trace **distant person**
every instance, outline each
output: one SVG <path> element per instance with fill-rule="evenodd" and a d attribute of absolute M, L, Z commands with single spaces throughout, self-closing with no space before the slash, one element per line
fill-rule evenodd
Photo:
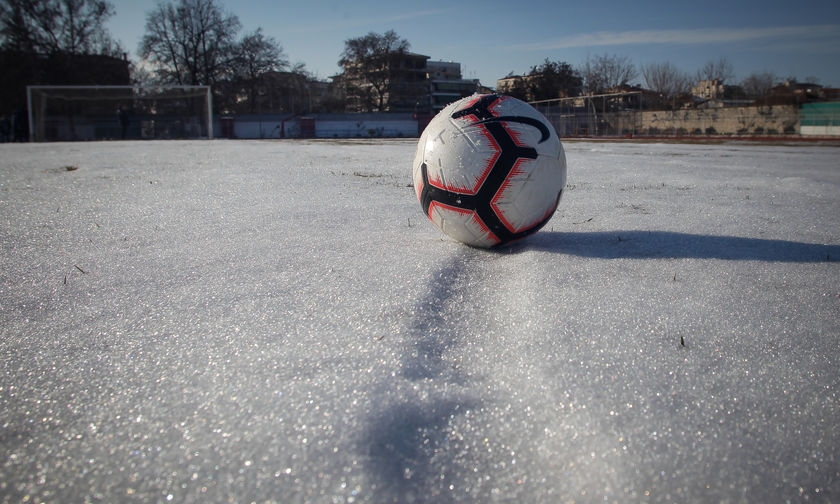
<path fill-rule="evenodd" d="M 117 114 L 121 129 L 121 137 L 123 140 L 126 139 L 127 131 L 130 121 L 130 113 L 125 106 L 120 106 L 117 112 Z"/>
<path fill-rule="evenodd" d="M 8 116 L 4 115 L 0 119 L 0 142 L 6 143 L 10 141 L 11 127 L 11 122 Z"/>

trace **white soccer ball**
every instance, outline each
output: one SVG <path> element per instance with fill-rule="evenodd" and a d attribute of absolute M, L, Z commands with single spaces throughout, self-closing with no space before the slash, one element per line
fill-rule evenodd
<path fill-rule="evenodd" d="M 537 231 L 547 223 L 555 212 L 566 183 L 566 163 L 563 147 L 553 127 L 542 114 L 525 102 L 511 97 L 494 94 L 470 96 L 452 103 L 435 116 L 423 132 L 419 141 L 413 167 L 414 188 L 424 212 L 441 231 L 452 238 L 471 246 L 489 248 L 521 239 Z"/>

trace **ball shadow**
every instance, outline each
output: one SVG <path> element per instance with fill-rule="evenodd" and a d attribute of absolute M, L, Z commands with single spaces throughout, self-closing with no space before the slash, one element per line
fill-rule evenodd
<path fill-rule="evenodd" d="M 816 244 L 782 240 L 708 235 L 663 231 L 615 230 L 616 231 L 572 232 L 542 231 L 501 251 L 513 253 L 535 250 L 602 259 L 653 259 L 682 258 L 805 263 L 832 262 L 840 260 L 840 245 Z"/>

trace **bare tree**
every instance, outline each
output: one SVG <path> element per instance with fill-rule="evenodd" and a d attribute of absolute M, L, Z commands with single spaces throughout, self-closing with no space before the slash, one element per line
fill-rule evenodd
<path fill-rule="evenodd" d="M 583 79 L 583 84 L 589 94 L 598 94 L 607 92 L 618 87 L 627 85 L 638 76 L 634 65 L 627 56 L 610 55 L 606 54 L 592 58 L 588 57 L 579 72 Z"/>
<path fill-rule="evenodd" d="M 164 83 L 183 85 L 211 85 L 229 76 L 235 52 L 235 38 L 240 28 L 240 22 L 235 15 L 224 13 L 215 0 L 178 0 L 177 2 L 159 3 L 156 8 L 147 14 L 146 29 L 139 51 L 141 56 L 152 64 L 159 80 Z"/>
<path fill-rule="evenodd" d="M 718 80 L 721 84 L 734 80 L 734 69 L 731 63 L 724 57 L 720 57 L 717 61 L 710 60 L 706 62 L 706 64 L 697 71 L 696 78 L 698 81 L 707 80 L 711 81 Z"/>
<path fill-rule="evenodd" d="M 306 69 L 304 64 L 299 62 L 291 66 L 288 71 L 272 74 L 267 83 L 265 93 L 270 99 L 274 107 L 273 111 L 278 111 L 294 113 L 299 112 L 310 112 L 312 108 L 312 96 L 311 85 L 315 79 Z"/>
<path fill-rule="evenodd" d="M 103 26 L 104 22 L 114 14 L 113 4 L 104 0 L 0 0 L 0 44 L 4 49 L 26 53 L 49 54 L 62 53 L 72 55 L 93 54 L 118 55 L 123 51 Z"/>
<path fill-rule="evenodd" d="M 691 88 L 691 80 L 688 75 L 669 62 L 663 63 L 653 63 L 642 66 L 642 75 L 645 83 L 645 87 L 658 93 L 664 100 L 673 102 L 676 98 L 689 92 Z"/>
<path fill-rule="evenodd" d="M 261 27 L 253 32 L 245 35 L 235 47 L 235 71 L 238 76 L 247 79 L 252 79 L 270 71 L 276 71 L 289 67 L 289 62 L 283 52 L 282 48 L 273 37 L 267 37 L 263 35 Z"/>
<path fill-rule="evenodd" d="M 386 102 L 395 73 L 393 56 L 407 52 L 410 46 L 407 40 L 399 37 L 392 29 L 383 34 L 371 32 L 364 36 L 346 40 L 344 49 L 338 64 L 343 67 L 348 84 L 348 95 L 355 94 L 360 98 L 364 107 L 369 111 L 386 109 Z"/>
<path fill-rule="evenodd" d="M 242 89 L 247 97 L 249 112 L 255 112 L 257 103 L 261 77 L 270 72 L 277 72 L 288 68 L 289 63 L 280 46 L 274 38 L 264 36 L 260 27 L 253 32 L 245 35 L 239 43 L 234 47 L 233 70 L 233 87 Z"/>
<path fill-rule="evenodd" d="M 751 99 L 757 99 L 767 96 L 779 79 L 771 72 L 752 73 L 742 81 L 741 85 L 747 97 Z"/>

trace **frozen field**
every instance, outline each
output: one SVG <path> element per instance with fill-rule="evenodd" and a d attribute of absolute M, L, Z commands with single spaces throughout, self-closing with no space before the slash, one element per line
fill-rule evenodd
<path fill-rule="evenodd" d="M 0 498 L 4 502 L 538 502 L 783 502 L 840 501 L 840 148 L 814 145 L 781 146 L 566 142 L 570 183 L 556 215 L 540 233 L 498 252 L 470 249 L 446 238 L 423 216 L 410 183 L 415 140 L 398 141 L 150 142 L 0 145 Z"/>

